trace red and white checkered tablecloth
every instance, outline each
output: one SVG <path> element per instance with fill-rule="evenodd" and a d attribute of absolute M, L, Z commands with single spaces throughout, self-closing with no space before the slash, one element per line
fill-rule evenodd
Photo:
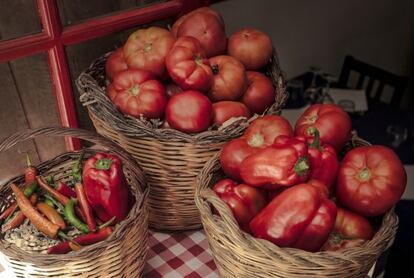
<path fill-rule="evenodd" d="M 171 278 L 177 278 L 181 277 L 190 278 L 219 278 L 218 273 L 210 251 L 207 239 L 205 233 L 201 230 L 195 231 L 176 233 L 165 233 L 150 231 L 149 244 L 150 249 L 147 259 L 147 263 L 144 269 L 143 276 L 149 278 L 156 278 L 160 277 Z"/>

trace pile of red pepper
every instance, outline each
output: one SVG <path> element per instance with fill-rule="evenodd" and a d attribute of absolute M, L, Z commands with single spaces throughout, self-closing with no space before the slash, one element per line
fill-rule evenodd
<path fill-rule="evenodd" d="M 216 193 L 230 208 L 241 229 L 255 237 L 268 240 L 281 247 L 291 247 L 313 252 L 324 250 L 341 250 L 348 247 L 361 245 L 375 235 L 371 217 L 383 216 L 401 197 L 406 187 L 406 173 L 400 160 L 392 150 L 383 146 L 368 146 L 355 148 L 348 152 L 340 162 L 337 152 L 341 151 L 350 138 L 352 125 L 348 114 L 339 107 L 331 104 L 316 104 L 307 109 L 298 120 L 294 130 L 282 116 L 264 116 L 253 121 L 242 137 L 230 141 L 223 147 L 220 159 L 222 170 L 229 177 L 220 181 L 212 187 Z"/>
<path fill-rule="evenodd" d="M 28 166 L 25 172 L 25 182 L 23 190 L 15 184 L 10 184 L 15 197 L 15 202 L 5 209 L 0 216 L 0 221 L 3 221 L 2 232 L 13 229 L 18 228 L 27 217 L 31 224 L 49 238 L 60 238 L 64 241 L 48 249 L 48 254 L 63 254 L 81 249 L 85 245 L 89 245 L 106 239 L 113 231 L 115 224 L 123 220 L 127 215 L 133 203 L 133 199 L 125 180 L 122 169 L 122 162 L 117 156 L 103 153 L 99 153 L 89 158 L 82 168 L 83 152 L 81 153 L 78 160 L 72 167 L 72 179 L 67 183 L 60 181 L 55 181 L 52 176 L 45 177 L 38 175 L 38 171 L 31 163 L 28 156 L 27 162 Z M 84 234 L 74 238 L 68 237 L 65 232 L 75 229 Z"/>

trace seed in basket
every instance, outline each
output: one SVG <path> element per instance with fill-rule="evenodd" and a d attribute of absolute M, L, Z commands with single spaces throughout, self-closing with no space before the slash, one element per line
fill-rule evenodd
<path fill-rule="evenodd" d="M 166 73 L 165 68 L 165 58 L 175 42 L 174 36 L 167 30 L 156 26 L 153 26 L 146 29 L 140 29 L 131 34 L 128 39 L 123 48 L 124 50 L 124 55 L 129 68 L 144 70 L 151 72 L 157 77 L 160 78 L 164 77 Z"/>
<path fill-rule="evenodd" d="M 277 196 L 263 209 L 254 217 L 250 223 L 250 229 L 255 237 L 268 240 L 281 247 L 291 247 L 313 252 L 319 251 L 326 241 L 334 227 L 337 210 L 336 206 L 332 201 L 328 199 L 327 191 L 322 187 L 317 187 L 309 183 L 304 183 L 288 188 Z"/>
<path fill-rule="evenodd" d="M 136 117 L 143 116 L 150 119 L 162 118 L 167 101 L 167 97 L 164 86 L 157 80 L 154 77 L 150 72 L 142 70 L 136 70 L 130 69 L 119 73 L 115 76 L 113 81 L 107 88 L 108 95 L 117 108 L 124 113 Z"/>
<path fill-rule="evenodd" d="M 239 225 L 244 231 L 249 232 L 249 224 L 252 218 L 262 209 L 266 206 L 267 202 L 265 193 L 259 189 L 245 184 L 237 184 L 230 179 L 223 179 L 217 183 L 213 186 L 213 190 L 231 209 L 233 214 Z"/>
<path fill-rule="evenodd" d="M 306 181 L 310 174 L 310 165 L 308 155 L 308 149 L 306 143 L 296 138 L 282 135 L 277 138 L 272 146 L 264 148 L 249 156 L 240 164 L 240 175 L 243 181 L 250 185 L 270 189 L 276 189 L 282 186 L 291 186 Z"/>
<path fill-rule="evenodd" d="M 213 76 L 209 61 L 207 58 L 205 51 L 198 40 L 192 37 L 183 36 L 183 37 L 178 38 L 173 47 L 166 57 L 166 67 L 171 78 L 184 90 L 197 90 L 203 92 L 207 92 L 210 88 L 212 84 Z"/>
<path fill-rule="evenodd" d="M 252 114 L 261 114 L 275 102 L 275 90 L 272 83 L 268 77 L 263 74 L 259 72 L 251 71 L 247 71 L 247 75 L 248 85 L 246 90 L 242 98 L 242 102 L 248 107 Z"/>
<path fill-rule="evenodd" d="M 401 161 L 395 153 L 390 149 L 386 147 L 377 145 L 370 146 L 358 147 L 353 149 L 346 154 L 339 168 L 337 182 L 336 195 L 341 203 L 347 208 L 364 216 L 377 216 L 386 212 L 399 201 L 405 189 L 407 181 L 407 175 L 404 167 Z"/>
<path fill-rule="evenodd" d="M 213 124 L 220 126 L 221 125 L 228 120 L 233 117 L 245 117 L 246 119 L 250 118 L 251 115 L 249 109 L 243 103 L 234 101 L 221 101 L 213 104 Z"/>
<path fill-rule="evenodd" d="M 333 146 L 336 151 L 340 151 L 349 140 L 351 136 L 352 123 L 348 113 L 338 106 L 333 104 L 316 104 L 309 107 L 300 117 L 296 122 L 295 131 L 295 135 L 298 136 L 312 137 L 309 128 L 313 127 L 317 128 L 320 134 L 320 140 Z"/>
<path fill-rule="evenodd" d="M 328 240 L 323 247 L 323 250 L 335 251 L 362 245 L 366 240 L 371 240 L 374 234 L 373 228 L 367 219 L 362 216 L 342 208 L 338 208 L 336 220 L 334 229 Z"/>
<path fill-rule="evenodd" d="M 217 55 L 224 54 L 226 50 L 227 38 L 226 38 L 224 22 L 220 15 L 215 11 L 209 8 L 201 8 L 185 16 L 181 21 L 180 18 L 172 28 L 173 32 L 175 33 L 177 38 L 184 36 L 188 36 L 193 37 L 200 41 L 201 44 L 205 50 L 208 57 L 212 57 Z"/>
<path fill-rule="evenodd" d="M 111 80 L 112 80 L 116 74 L 124 70 L 128 69 L 128 65 L 126 63 L 124 56 L 123 47 L 121 47 L 112 52 L 111 54 L 107 59 L 105 66 L 105 70 L 106 74 L 110 81 Z"/>
<path fill-rule="evenodd" d="M 213 72 L 214 73 L 212 86 L 208 94 L 210 98 L 213 102 L 228 100 L 232 101 L 239 100 L 242 96 L 246 89 L 247 83 L 247 79 L 245 70 L 243 65 L 239 61 L 234 58 L 230 56 L 224 55 L 220 55 L 209 59 Z"/>
<path fill-rule="evenodd" d="M 173 96 L 169 101 L 166 108 L 166 119 L 169 125 L 173 128 L 186 133 L 192 133 L 201 132 L 207 130 L 211 122 L 213 110 L 211 101 L 203 94 L 197 91 L 185 91 Z"/>

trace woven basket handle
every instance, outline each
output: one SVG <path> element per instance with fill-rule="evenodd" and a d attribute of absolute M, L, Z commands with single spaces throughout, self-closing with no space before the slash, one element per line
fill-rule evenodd
<path fill-rule="evenodd" d="M 114 143 L 107 139 L 95 133 L 90 131 L 72 128 L 60 127 L 44 127 L 42 128 L 32 129 L 28 129 L 17 132 L 4 139 L 0 144 L 0 153 L 5 151 L 11 148 L 21 142 L 32 139 L 39 136 L 49 136 L 47 137 L 55 136 L 59 137 L 68 136 L 73 137 L 94 143 L 102 146 L 112 151 L 117 154 L 124 159 L 132 163 L 136 163 L 135 159 L 125 151 Z"/>

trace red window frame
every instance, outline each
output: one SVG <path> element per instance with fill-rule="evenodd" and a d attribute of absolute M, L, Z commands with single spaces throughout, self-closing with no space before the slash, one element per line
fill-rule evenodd
<path fill-rule="evenodd" d="M 41 33 L 22 36 L 14 39 L 0 41 L 0 63 L 43 52 L 47 52 L 48 56 L 48 63 L 59 115 L 62 126 L 71 127 L 78 127 L 74 97 L 69 68 L 66 55 L 65 46 L 72 45 L 103 36 L 139 25 L 180 15 L 198 7 L 210 4 L 208 0 L 174 0 L 139 8 L 122 11 L 105 16 L 94 18 L 78 24 L 64 27 L 61 21 L 59 14 L 57 0 L 36 0 L 39 15 L 43 30 Z M 65 137 L 66 146 L 68 150 L 77 150 L 82 146 L 77 138 Z"/>

